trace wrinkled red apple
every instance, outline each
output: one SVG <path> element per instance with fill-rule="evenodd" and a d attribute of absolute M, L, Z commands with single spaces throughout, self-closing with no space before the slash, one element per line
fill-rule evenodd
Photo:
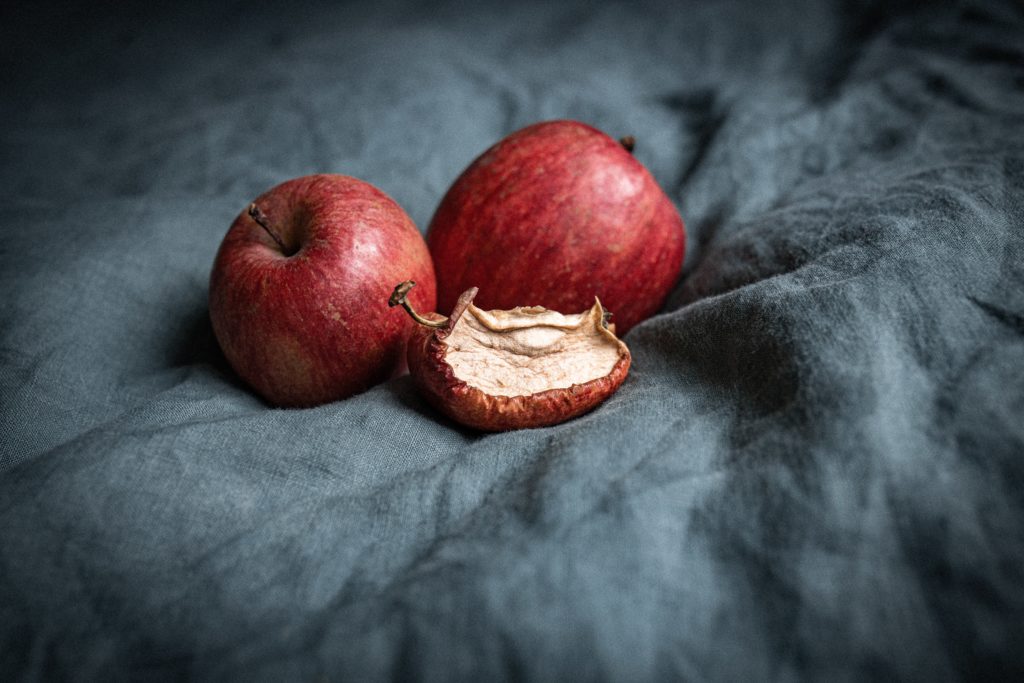
<path fill-rule="evenodd" d="M 683 223 L 675 207 L 648 172 L 632 155 L 632 137 L 618 142 L 584 123 L 563 120 L 535 124 L 509 135 L 474 160 L 448 191 L 433 218 L 426 236 L 437 270 L 438 304 L 442 311 L 452 309 L 461 293 L 473 285 L 481 287 L 479 305 L 491 308 L 510 308 L 517 305 L 538 305 L 557 310 L 581 310 L 598 297 L 613 314 L 621 335 L 660 309 L 678 277 L 684 257 L 685 237 Z"/>
<path fill-rule="evenodd" d="M 403 316 L 389 316 L 385 302 L 394 282 L 412 274 L 423 284 L 415 303 L 430 310 L 435 302 L 434 270 L 426 245 L 412 221 L 392 199 L 368 183 L 342 175 L 316 175 L 292 179 L 267 191 L 236 218 L 220 246 L 211 274 L 209 300 L 210 317 L 221 348 L 237 374 L 268 402 L 281 406 L 311 406 L 347 397 L 387 379 L 402 365 L 404 345 L 414 323 Z"/>
<path fill-rule="evenodd" d="M 604 309 L 596 299 L 592 307 L 579 314 L 566 315 L 539 307 L 519 307 L 508 310 L 484 311 L 474 305 L 475 287 L 462 294 L 448 318 L 433 314 L 420 316 L 406 298 L 415 282 L 405 281 L 396 287 L 389 300 L 389 306 L 402 305 L 419 325 L 408 344 L 408 368 L 420 390 L 434 406 L 457 422 L 487 432 L 554 425 L 591 410 L 616 391 L 625 378 L 632 360 L 628 349 L 608 327 Z"/>

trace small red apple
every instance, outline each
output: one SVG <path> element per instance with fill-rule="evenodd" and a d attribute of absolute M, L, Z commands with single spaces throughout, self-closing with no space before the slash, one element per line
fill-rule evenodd
<path fill-rule="evenodd" d="M 557 310 L 582 310 L 597 296 L 612 313 L 621 334 L 660 309 L 678 278 L 684 257 L 685 233 L 679 213 L 644 166 L 632 156 L 633 138 L 618 141 L 581 122 L 562 120 L 535 124 L 509 135 L 475 159 L 450 188 L 433 217 L 426 237 L 437 270 L 438 304 L 443 311 L 452 309 L 461 293 L 472 286 L 480 286 L 480 306 L 505 309 L 518 305 L 538 305 Z"/>
<path fill-rule="evenodd" d="M 324 174 L 297 178 L 271 188 L 237 217 L 222 242 L 211 272 L 209 302 L 211 322 L 220 346 L 235 372 L 269 402 L 281 406 L 311 406 L 350 396 L 390 377 L 402 365 L 406 340 L 414 323 L 404 316 L 391 316 L 385 303 L 395 281 L 414 275 L 423 285 L 416 302 L 428 310 L 436 303 L 433 266 L 425 242 L 410 218 L 391 198 L 370 184 L 348 176 Z"/>
<path fill-rule="evenodd" d="M 397 285 L 388 302 L 390 306 L 402 305 L 419 326 L 408 343 L 408 368 L 419 390 L 436 408 L 461 424 L 485 431 L 498 431 L 554 425 L 590 411 L 618 389 L 628 372 L 632 358 L 626 345 L 616 337 L 599 300 L 580 314 L 566 315 L 540 307 L 517 307 L 510 310 L 483 311 L 474 305 L 477 287 L 463 292 L 448 318 L 435 313 L 420 316 L 406 298 L 416 282 L 408 281 Z"/>

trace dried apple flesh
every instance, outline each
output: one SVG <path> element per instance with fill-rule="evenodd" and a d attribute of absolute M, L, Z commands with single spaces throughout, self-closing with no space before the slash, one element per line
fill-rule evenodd
<path fill-rule="evenodd" d="M 448 350 L 446 358 L 456 377 L 469 385 L 494 396 L 524 396 L 586 383 L 608 375 L 619 360 L 621 343 L 603 326 L 603 309 L 597 301 L 594 306 L 584 313 L 568 315 L 538 307 L 520 307 L 509 310 L 484 311 L 470 304 L 455 324 L 447 340 Z"/>

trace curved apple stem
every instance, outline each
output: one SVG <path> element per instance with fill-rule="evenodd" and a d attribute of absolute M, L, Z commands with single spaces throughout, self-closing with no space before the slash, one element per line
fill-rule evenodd
<path fill-rule="evenodd" d="M 635 137 L 631 135 L 626 135 L 619 139 L 619 144 L 627 151 L 632 153 L 635 147 L 636 141 Z"/>
<path fill-rule="evenodd" d="M 279 247 L 285 255 L 290 255 L 290 251 L 277 233 L 270 225 L 270 221 L 264 212 L 253 202 L 248 209 L 249 216 L 266 231 Z"/>
<path fill-rule="evenodd" d="M 416 322 L 427 327 L 437 328 L 441 328 L 446 325 L 448 318 L 441 320 L 430 320 L 421 316 L 416 312 L 408 301 L 407 296 L 410 290 L 417 284 L 412 280 L 403 282 L 396 286 L 388 301 L 389 308 L 400 304 Z"/>

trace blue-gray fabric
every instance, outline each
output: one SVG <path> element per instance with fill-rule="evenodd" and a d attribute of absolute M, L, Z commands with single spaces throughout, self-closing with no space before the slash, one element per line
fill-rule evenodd
<path fill-rule="evenodd" d="M 0 115 L 0 680 L 667 680 L 943 680 L 1021 676 L 1024 662 L 1024 8 L 1015 0 L 926 5 L 807 2 L 295 5 L 176 5 L 173 10 L 21 9 L 3 21 Z M 273 410 L 240 385 L 221 355 L 207 319 L 207 273 L 231 219 L 257 194 L 288 177 L 334 171 L 366 179 L 397 199 L 423 230 L 449 183 L 483 149 L 520 126 L 551 118 L 574 118 L 638 140 L 636 153 L 680 208 L 690 237 L 685 272 L 663 312 L 628 333 L 635 365 L 621 390 L 592 414 L 556 427 L 486 436 L 459 428 L 429 409 L 405 376 L 347 400 L 308 410 Z"/>

